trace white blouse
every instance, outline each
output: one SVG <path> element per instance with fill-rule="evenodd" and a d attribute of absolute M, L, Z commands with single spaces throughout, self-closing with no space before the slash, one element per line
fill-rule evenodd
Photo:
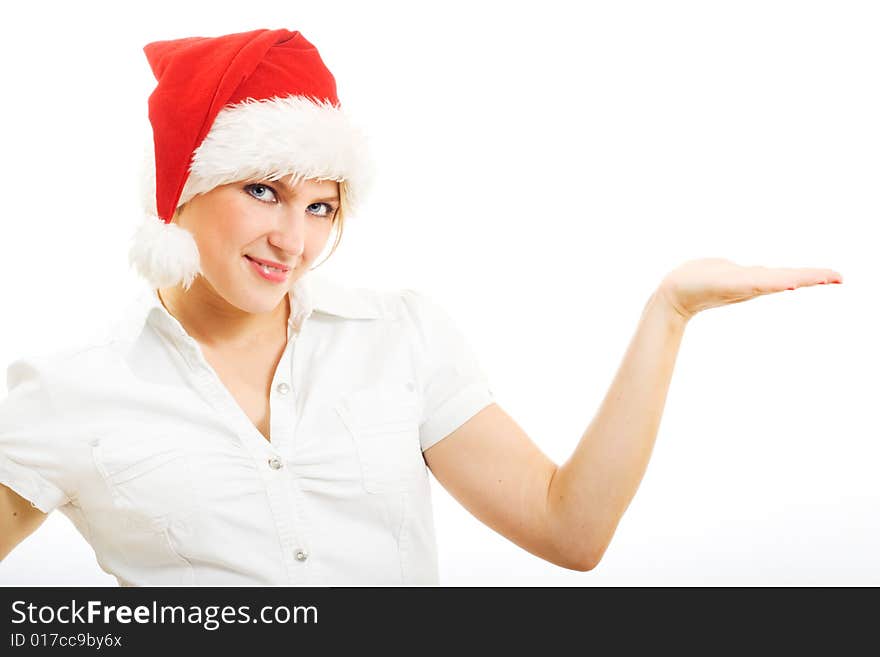
<path fill-rule="evenodd" d="M 429 480 L 422 453 L 494 400 L 486 377 L 462 334 L 440 307 L 413 289 L 389 291 L 348 288 L 310 271 L 289 292 L 291 307 L 287 344 L 273 377 L 270 399 L 270 443 L 257 429 L 205 359 L 198 344 L 164 308 L 154 290 L 145 289 L 104 338 L 46 357 L 14 360 L 7 369 L 8 395 L 0 404 L 0 480 L 45 513 L 60 508 L 94 549 L 99 566 L 123 585 L 299 585 L 438 584 L 438 569 Z"/>

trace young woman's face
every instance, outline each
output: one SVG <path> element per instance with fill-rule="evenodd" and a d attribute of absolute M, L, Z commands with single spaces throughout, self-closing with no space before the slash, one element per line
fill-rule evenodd
<path fill-rule="evenodd" d="M 303 180 L 291 188 L 286 179 L 252 183 L 239 182 L 219 186 L 206 193 L 192 198 L 176 216 L 174 221 L 192 233 L 199 251 L 201 271 L 209 284 L 229 303 L 247 312 L 258 313 L 267 312 L 277 307 L 296 279 L 307 271 L 312 263 L 322 252 L 330 234 L 334 217 L 339 206 L 339 184 L 334 181 Z M 271 281 L 260 274 L 250 258 L 277 263 L 287 268 L 280 282 Z"/>

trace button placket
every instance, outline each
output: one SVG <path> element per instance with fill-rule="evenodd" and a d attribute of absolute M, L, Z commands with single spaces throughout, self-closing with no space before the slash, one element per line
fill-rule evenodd
<path fill-rule="evenodd" d="M 296 396 L 292 386 L 294 361 L 300 334 L 294 332 L 288 336 L 288 343 L 277 368 L 270 399 L 270 416 L 272 444 L 276 451 L 268 456 L 266 476 L 275 483 L 272 488 L 288 507 L 286 522 L 290 529 L 280 536 L 285 554 L 285 561 L 289 564 L 291 583 L 301 584 L 309 582 L 313 576 L 313 566 L 306 563 L 309 556 L 308 528 L 295 480 L 295 472 L 291 471 L 288 476 L 280 476 L 293 464 L 286 461 L 290 452 L 296 420 Z"/>
<path fill-rule="evenodd" d="M 198 393 L 226 419 L 228 425 L 254 460 L 267 465 L 260 468 L 260 477 L 266 487 L 267 496 L 283 553 L 289 584 L 303 584 L 313 568 L 303 563 L 308 558 L 306 528 L 301 520 L 302 511 L 287 477 L 281 475 L 285 460 L 278 456 L 255 427 L 205 358 L 197 342 L 182 330 L 172 326 L 164 332 L 188 366 L 188 377 Z M 290 383 L 292 371 L 292 352 L 297 335 L 290 338 L 276 373 L 281 373 L 281 379 L 274 388 L 284 403 L 274 395 L 270 395 L 272 442 L 292 434 L 295 406 Z"/>
<path fill-rule="evenodd" d="M 291 443 L 284 447 L 288 455 L 292 454 L 296 435 L 298 402 L 296 385 L 303 385 L 303 363 L 308 361 L 309 321 L 303 321 L 298 330 L 290 337 L 290 342 L 294 343 L 290 353 L 284 356 L 290 358 L 284 369 L 288 376 L 286 381 L 278 381 L 274 389 L 272 414 L 280 423 L 285 423 L 284 439 Z M 312 558 L 309 541 L 309 535 L 312 524 L 308 516 L 308 510 L 297 482 L 296 472 L 292 471 L 287 479 L 289 493 L 298 532 L 297 540 L 291 544 L 286 554 L 295 569 L 297 582 L 310 583 L 320 579 L 320 565 Z M 294 467 L 295 463 L 290 461 L 290 467 Z M 277 430 L 273 421 L 273 431 Z"/>
<path fill-rule="evenodd" d="M 269 398 L 271 442 L 277 448 L 283 451 L 283 446 L 290 441 L 295 419 L 295 407 L 293 391 L 290 383 L 291 379 L 291 372 L 292 354 L 296 348 L 292 339 L 288 343 L 277 366 Z"/>

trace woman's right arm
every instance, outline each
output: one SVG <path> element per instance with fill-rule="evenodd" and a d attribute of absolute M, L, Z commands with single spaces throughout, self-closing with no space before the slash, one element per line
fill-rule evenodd
<path fill-rule="evenodd" d="M 15 547 L 34 532 L 44 521 L 48 515 L 35 507 L 27 500 L 5 485 L 0 484 L 0 560 L 4 559 Z"/>

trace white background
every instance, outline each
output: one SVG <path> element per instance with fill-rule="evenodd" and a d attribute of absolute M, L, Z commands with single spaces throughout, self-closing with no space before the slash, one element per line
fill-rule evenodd
<path fill-rule="evenodd" d="M 591 573 L 568 571 L 533 556 L 481 524 L 433 481 L 442 585 L 880 585 L 880 517 L 878 389 L 877 228 L 880 181 L 880 10 L 874 2 L 476 2 L 267 2 L 15 3 L 6 9 L 0 32 L 3 100 L 2 214 L 0 364 L 76 341 L 112 317 L 135 283 L 127 262 L 128 241 L 141 218 L 138 177 L 146 126 L 147 98 L 155 83 L 141 49 L 148 41 L 282 27 L 303 31 L 336 76 L 341 101 L 371 135 L 379 177 L 369 203 L 348 224 L 340 249 L 323 267 L 329 276 L 361 285 L 421 288 L 444 306 L 469 338 L 501 404 L 557 464 L 568 458 L 605 394 L 650 293 L 666 272 L 691 257 L 725 257 L 746 265 L 831 267 L 843 274 L 845 284 L 796 290 L 704 312 L 688 325 L 649 469 L 602 562 Z M 54 513 L 0 565 L 1 584 L 116 584 L 96 565 L 93 552 L 62 514 Z"/>

